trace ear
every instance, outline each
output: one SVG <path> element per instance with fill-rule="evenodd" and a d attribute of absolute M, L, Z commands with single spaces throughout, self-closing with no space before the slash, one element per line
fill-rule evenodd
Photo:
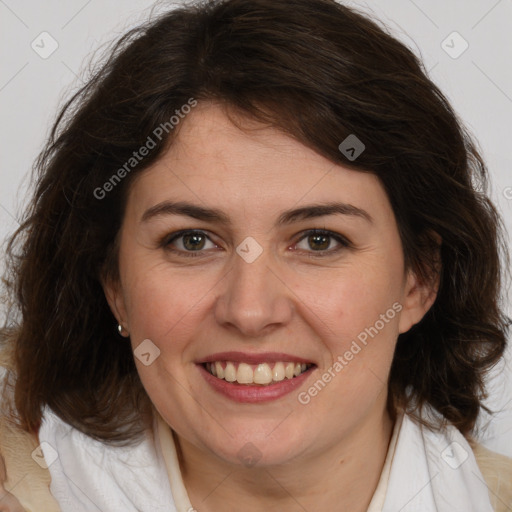
<path fill-rule="evenodd" d="M 441 258 L 440 254 L 441 238 L 436 232 L 429 235 L 435 240 L 436 247 L 434 253 L 435 268 L 431 269 L 431 275 L 427 278 L 421 278 L 411 268 L 407 272 L 406 282 L 404 291 L 403 306 L 400 317 L 399 326 L 399 333 L 401 334 L 410 330 L 417 322 L 418 324 L 434 303 L 439 289 L 441 270 Z"/>
<path fill-rule="evenodd" d="M 112 313 L 118 322 L 125 330 L 129 330 L 128 319 L 125 300 L 120 283 L 116 282 L 109 278 L 103 278 L 101 281 L 104 293 Z"/>

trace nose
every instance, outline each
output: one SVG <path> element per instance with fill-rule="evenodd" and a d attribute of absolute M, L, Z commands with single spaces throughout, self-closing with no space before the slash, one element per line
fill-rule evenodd
<path fill-rule="evenodd" d="M 277 328 L 285 326 L 290 322 L 294 311 L 292 293 L 279 271 L 278 266 L 274 264 L 269 250 L 267 249 L 254 261 L 249 263 L 236 254 L 234 260 L 233 266 L 222 281 L 224 286 L 216 301 L 215 310 L 216 321 L 225 328 L 236 329 L 238 333 L 251 338 L 262 336 Z"/>

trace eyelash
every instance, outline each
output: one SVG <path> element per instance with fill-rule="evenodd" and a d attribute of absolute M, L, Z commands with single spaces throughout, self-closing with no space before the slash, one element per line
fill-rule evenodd
<path fill-rule="evenodd" d="M 331 231 L 320 229 L 311 229 L 302 233 L 300 238 L 294 243 L 297 244 L 309 236 L 314 235 L 320 235 L 332 238 L 340 244 L 340 247 L 334 249 L 318 251 L 306 251 L 306 257 L 316 258 L 329 256 L 337 253 L 346 248 L 352 247 L 351 243 L 343 236 Z M 204 236 L 213 243 L 215 243 L 204 231 L 191 229 L 193 230 L 182 230 L 165 237 L 160 241 L 159 246 L 169 251 L 185 257 L 205 257 L 200 253 L 204 252 L 202 250 L 196 251 L 184 251 L 171 248 L 172 242 L 188 234 L 199 234 Z"/>

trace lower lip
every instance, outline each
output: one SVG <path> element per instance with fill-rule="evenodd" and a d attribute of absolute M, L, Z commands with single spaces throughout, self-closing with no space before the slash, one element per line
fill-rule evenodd
<path fill-rule="evenodd" d="M 279 399 L 295 390 L 305 382 L 316 367 L 314 366 L 307 370 L 297 377 L 290 379 L 286 378 L 282 381 L 267 385 L 250 385 L 227 382 L 214 376 L 207 371 L 202 364 L 197 364 L 199 370 L 208 384 L 216 391 L 234 401 L 242 403 L 255 403 L 266 402 Z"/>

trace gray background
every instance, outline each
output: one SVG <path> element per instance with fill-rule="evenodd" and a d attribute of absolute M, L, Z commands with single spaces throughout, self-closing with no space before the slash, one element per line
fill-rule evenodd
<path fill-rule="evenodd" d="M 0 0 L 0 107 L 1 111 L 0 242 L 16 228 L 26 200 L 26 194 L 32 164 L 42 146 L 58 107 L 81 84 L 94 51 L 146 18 L 154 6 L 156 14 L 172 3 L 147 0 L 67 0 Z M 509 122 L 512 114 L 512 0 L 381 0 L 376 2 L 350 1 L 344 2 L 383 21 L 395 35 L 421 56 L 431 77 L 448 97 L 461 118 L 478 140 L 491 174 L 491 195 L 504 217 L 508 231 L 512 233 L 512 183 Z M 509 349 L 507 361 L 494 371 L 490 384 L 491 394 L 488 405 L 499 412 L 491 421 L 484 415 L 480 422 L 480 440 L 490 448 L 512 456 L 512 350 Z M 507 300 L 508 314 L 512 314 L 511 301 Z M 49 55 L 52 46 L 59 46 Z"/>

